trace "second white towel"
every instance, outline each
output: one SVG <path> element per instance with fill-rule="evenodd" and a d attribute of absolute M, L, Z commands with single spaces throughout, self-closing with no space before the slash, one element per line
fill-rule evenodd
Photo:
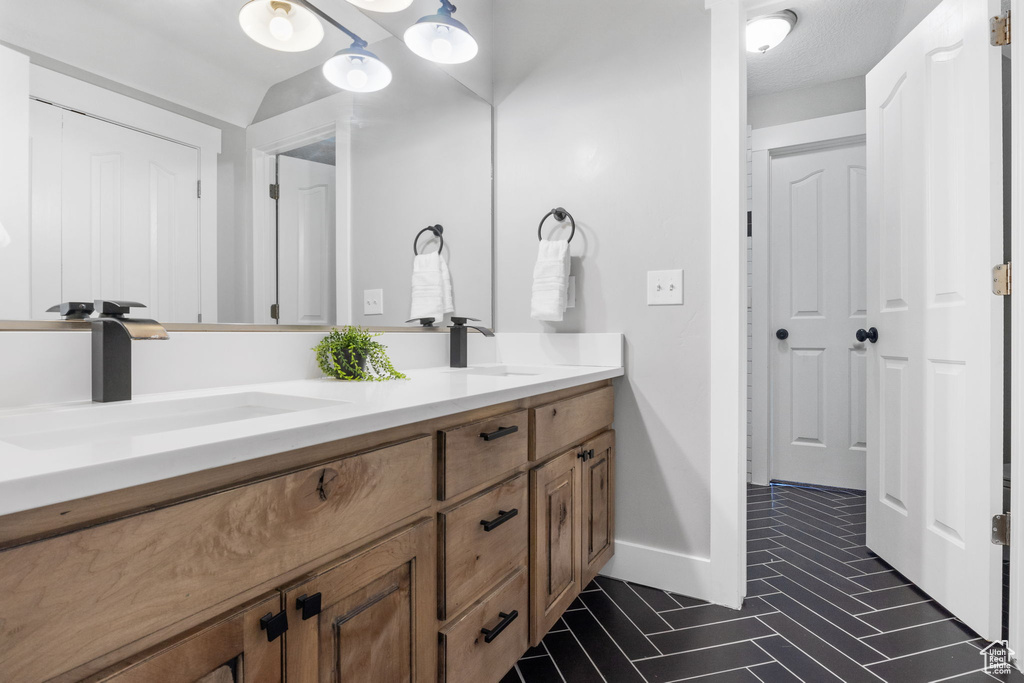
<path fill-rule="evenodd" d="M 436 252 L 416 255 L 414 259 L 412 278 L 410 318 L 421 318 L 432 317 L 439 323 L 446 313 L 454 312 L 451 275 L 445 260 Z"/>
<path fill-rule="evenodd" d="M 534 274 L 531 303 L 531 318 L 544 321 L 562 321 L 567 305 L 567 293 L 570 268 L 569 243 L 564 240 L 550 241 L 541 239 Z"/>

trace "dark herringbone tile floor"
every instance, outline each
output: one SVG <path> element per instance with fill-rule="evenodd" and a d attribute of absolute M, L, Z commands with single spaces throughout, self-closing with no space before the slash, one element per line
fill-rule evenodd
<path fill-rule="evenodd" d="M 900 683 L 1024 681 L 1024 675 L 992 676 L 982 671 L 984 641 L 865 547 L 865 496 L 806 488 L 748 487 L 748 593 L 742 610 L 735 611 L 660 590 L 600 577 L 586 589 L 537 648 L 530 649 L 501 683 L 649 683 L 691 680 L 703 683 L 849 682 Z"/>

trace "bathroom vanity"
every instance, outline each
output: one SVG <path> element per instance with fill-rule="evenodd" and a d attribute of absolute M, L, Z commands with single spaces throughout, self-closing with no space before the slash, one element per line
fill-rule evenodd
<path fill-rule="evenodd" d="M 561 367 L 528 371 L 500 368 L 418 371 L 408 383 L 360 386 L 311 380 L 267 386 L 306 401 L 332 395 L 339 405 L 310 404 L 305 410 L 167 433 L 165 447 L 148 435 L 81 446 L 82 467 L 69 467 L 37 450 L 34 472 L 0 482 L 0 543 L 0 670 L 5 681 L 467 681 L 498 681 L 531 644 L 536 644 L 613 553 L 615 445 L 612 379 L 622 368 Z M 30 508 L 15 493 L 20 488 L 51 491 L 52 501 Z M 46 420 L 44 411 L 28 411 L 21 421 Z M 29 453 L 35 437 L 26 432 L 19 443 Z"/>

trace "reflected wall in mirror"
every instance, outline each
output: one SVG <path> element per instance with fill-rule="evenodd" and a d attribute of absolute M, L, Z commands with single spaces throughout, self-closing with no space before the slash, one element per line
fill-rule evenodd
<path fill-rule="evenodd" d="M 415 56 L 401 40 L 399 30 L 436 9 L 437 2 L 421 0 L 380 22 L 343 0 L 322 0 L 317 6 L 365 41 L 394 74 L 390 85 L 376 93 L 342 91 L 324 79 L 322 65 L 332 54 L 351 45 L 352 39 L 325 22 L 323 43 L 306 52 L 277 52 L 250 41 L 238 23 L 238 3 L 39 0 L 29 4 L 0 0 L 6 19 L 0 27 L 0 68 L 24 68 L 28 77 L 0 81 L 0 103 L 27 102 L 27 130 L 0 130 L 0 136 L 31 138 L 23 167 L 29 183 L 24 220 L 0 216 L 12 242 L 0 251 L 1 320 L 55 320 L 50 306 L 67 300 L 124 299 L 145 302 L 147 316 L 167 323 L 229 323 L 400 326 L 410 317 L 414 236 L 427 225 L 444 225 L 444 258 L 450 270 L 455 314 L 481 318 L 491 324 L 491 178 L 490 3 L 478 3 L 463 16 L 481 46 L 478 64 L 438 65 Z M 420 252 L 436 251 L 439 242 L 421 238 Z M 367 291 L 382 291 L 368 306 Z"/>

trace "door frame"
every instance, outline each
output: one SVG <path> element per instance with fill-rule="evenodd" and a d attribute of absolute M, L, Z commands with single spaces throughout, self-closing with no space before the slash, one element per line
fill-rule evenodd
<path fill-rule="evenodd" d="M 276 227 L 276 214 L 272 199 L 262 189 L 276 182 L 276 154 L 334 136 L 337 148 L 335 202 L 336 239 L 335 243 L 336 291 L 336 320 L 350 320 L 352 312 L 350 277 L 349 163 L 350 149 L 349 126 L 352 110 L 352 99 L 340 93 L 250 125 L 246 132 L 247 186 L 253 189 L 250 204 L 252 232 L 252 321 L 258 324 L 276 324 L 270 317 L 270 305 L 275 301 L 276 271 L 276 254 L 274 250 Z"/>
<path fill-rule="evenodd" d="M 769 230 L 770 210 L 770 166 L 773 156 L 786 152 L 826 149 L 865 142 L 866 136 L 866 116 L 864 110 L 756 129 L 751 132 L 752 211 L 752 268 L 751 291 L 752 344 L 750 355 L 752 365 L 751 380 L 751 480 L 753 484 L 767 485 L 771 475 L 771 393 L 772 389 L 769 347 L 771 294 Z"/>
<path fill-rule="evenodd" d="M 1022 429 L 1024 422 L 1024 295 L 1011 296 L 1011 360 L 1010 379 L 1011 441 L 1010 449 L 1011 465 L 1011 518 L 1024 521 L 1024 447 Z M 1024 202 L 1024 139 L 1024 68 L 1013 68 L 1011 72 L 1011 260 L 1024 265 Z M 1024 590 L 1024 526 L 1019 522 L 1011 527 L 1009 625 L 1009 647 L 1017 653 L 1018 663 L 1024 659 Z M 1011 60 L 1013 64 L 1024 65 L 1024 41 L 1011 42 Z M 1024 11 L 1024 0 L 1010 0 L 1012 15 L 1021 16 Z"/>
<path fill-rule="evenodd" d="M 746 69 L 744 41 L 746 17 L 787 8 L 787 2 L 780 0 L 704 0 L 711 17 L 711 88 L 709 102 L 710 138 L 712 142 L 710 208 L 710 261 L 722 287 L 712 292 L 709 332 L 712 354 L 711 373 L 710 405 L 712 428 L 711 472 L 712 490 L 723 497 L 712 505 L 712 559 L 723 593 L 729 593 L 727 583 L 737 582 L 733 590 L 742 595 L 745 570 L 730 563 L 743 564 L 746 541 L 744 509 L 739 509 L 735 494 L 745 486 L 745 444 L 733 428 L 739 426 L 745 438 L 745 414 L 737 426 L 735 404 L 741 402 L 746 392 L 737 375 L 743 355 L 740 344 L 744 331 L 740 323 L 745 317 L 746 297 L 740 295 L 739 283 L 746 278 L 745 256 L 739 230 L 746 212 Z M 1011 228 L 1012 258 L 1024 267 L 1024 103 L 1024 68 L 1012 72 Z M 1021 482 L 1024 475 L 1024 432 L 1024 302 L 1024 296 L 1012 297 L 1010 396 L 1012 415 L 1011 441 L 1012 481 Z M 1024 527 L 1024 522 L 1011 525 L 1011 557 L 1009 646 L 1018 653 L 1018 661 L 1024 659 Z M 1011 516 L 1024 520 L 1024 487 L 1018 486 L 1011 491 Z M 1011 58 L 1020 65 L 1024 56 L 1024 40 L 1011 43 Z M 1024 13 L 1024 0 L 1010 0 L 1011 11 L 1019 17 Z M 720 438 L 714 438 L 716 427 L 724 430 Z M 735 387 L 735 402 L 727 393 Z M 724 391 L 713 391 L 720 383 Z M 726 481 L 731 473 L 736 482 Z"/>

